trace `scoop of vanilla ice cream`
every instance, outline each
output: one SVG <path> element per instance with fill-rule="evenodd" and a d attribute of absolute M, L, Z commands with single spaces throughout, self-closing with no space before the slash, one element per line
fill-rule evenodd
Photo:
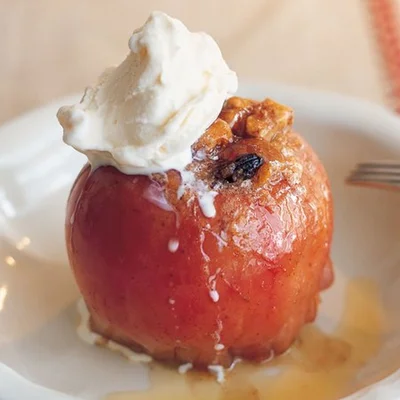
<path fill-rule="evenodd" d="M 146 174 L 174 169 L 182 170 L 192 160 L 191 145 L 198 139 L 217 117 L 227 97 L 237 91 L 237 78 L 235 73 L 228 68 L 215 41 L 206 33 L 192 33 L 179 21 L 161 12 L 153 12 L 143 27 L 135 31 L 129 41 L 130 52 L 122 64 L 117 67 L 106 70 L 95 87 L 87 89 L 80 103 L 75 105 L 62 107 L 58 112 L 57 116 L 64 131 L 64 141 L 86 155 L 93 167 L 104 165 L 112 165 L 127 174 Z"/>

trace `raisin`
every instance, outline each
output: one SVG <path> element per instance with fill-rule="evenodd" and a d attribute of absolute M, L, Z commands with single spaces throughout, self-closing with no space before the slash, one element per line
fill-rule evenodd
<path fill-rule="evenodd" d="M 215 173 L 215 177 L 219 180 L 224 180 L 231 183 L 244 180 L 251 179 L 256 174 L 258 170 L 264 162 L 263 158 L 262 158 L 256 154 L 246 154 L 240 156 L 232 161 L 224 162 L 219 165 Z"/>

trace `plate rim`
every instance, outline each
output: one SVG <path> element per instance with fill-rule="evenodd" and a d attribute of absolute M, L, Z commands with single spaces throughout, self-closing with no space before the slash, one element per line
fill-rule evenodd
<path fill-rule="evenodd" d="M 389 143 L 400 153 L 400 117 L 383 105 L 365 99 L 328 91 L 307 88 L 303 86 L 295 86 L 282 83 L 252 80 L 245 80 L 240 85 L 238 94 L 266 94 L 254 97 L 265 97 L 291 99 L 288 105 L 301 114 L 334 125 L 360 129 L 360 134 L 378 138 Z M 72 104 L 81 98 L 82 94 L 73 94 L 60 97 L 56 99 L 29 110 L 5 122 L 0 125 L 0 140 L 11 132 L 23 130 L 25 126 L 30 126 L 31 119 L 40 118 L 40 114 L 46 114 L 64 104 Z M 384 378 L 342 399 L 345 400 L 354 400 L 358 399 L 371 400 L 390 395 L 395 396 L 400 393 L 400 368 Z"/>

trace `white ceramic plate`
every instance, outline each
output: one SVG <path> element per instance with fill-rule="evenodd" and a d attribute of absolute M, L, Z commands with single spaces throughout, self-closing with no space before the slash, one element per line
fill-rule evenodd
<path fill-rule="evenodd" d="M 74 102 L 77 98 L 67 98 L 29 113 L 3 126 L 0 130 L 0 324 L 0 361 L 37 385 L 33 386 L 0 364 L 0 400 L 57 399 L 57 392 L 41 389 L 38 385 L 84 399 L 101 399 L 107 392 L 145 388 L 148 384 L 148 375 L 145 367 L 128 363 L 125 359 L 102 349 L 87 346 L 79 341 L 75 333 L 76 319 L 75 304 L 78 293 L 67 264 L 63 241 L 63 214 L 68 191 L 77 173 L 85 161 L 83 157 L 61 143 L 61 130 L 54 116 L 59 105 Z M 343 292 L 348 280 L 355 276 L 369 277 L 377 286 L 387 320 L 382 346 L 376 356 L 361 369 L 349 391 L 364 388 L 355 394 L 355 398 L 372 399 L 396 399 L 400 397 L 400 373 L 394 372 L 400 368 L 400 210 L 400 196 L 394 193 L 347 187 L 343 179 L 357 162 L 373 159 L 400 159 L 400 119 L 379 106 L 337 95 L 275 85 L 252 84 L 242 87 L 241 94 L 253 98 L 271 97 L 293 107 L 296 112 L 295 125 L 313 146 L 326 166 L 332 182 L 335 204 L 335 229 L 333 258 L 337 271 L 336 284 L 324 295 L 318 322 L 327 329 L 333 328 L 343 309 Z"/>

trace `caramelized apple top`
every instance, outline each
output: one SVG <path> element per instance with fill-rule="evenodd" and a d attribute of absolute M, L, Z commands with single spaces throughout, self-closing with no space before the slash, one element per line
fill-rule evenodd
<path fill-rule="evenodd" d="M 267 187 L 273 191 L 280 190 L 280 182 L 285 186 L 295 186 L 301 191 L 301 178 L 303 170 L 303 158 L 308 156 L 301 152 L 302 142 L 297 135 L 291 135 L 293 120 L 293 110 L 270 99 L 259 102 L 253 100 L 237 97 L 232 97 L 226 101 L 220 115 L 201 137 L 192 147 L 193 161 L 187 168 L 200 181 L 216 192 L 227 191 L 251 191 L 255 193 L 259 189 Z M 177 200 L 171 193 L 176 192 L 181 182 L 180 175 L 177 171 L 169 171 L 167 175 L 161 175 L 153 176 L 154 179 L 163 183 L 171 194 L 168 198 L 173 204 Z M 268 196 L 268 192 L 260 193 L 263 197 Z"/>

